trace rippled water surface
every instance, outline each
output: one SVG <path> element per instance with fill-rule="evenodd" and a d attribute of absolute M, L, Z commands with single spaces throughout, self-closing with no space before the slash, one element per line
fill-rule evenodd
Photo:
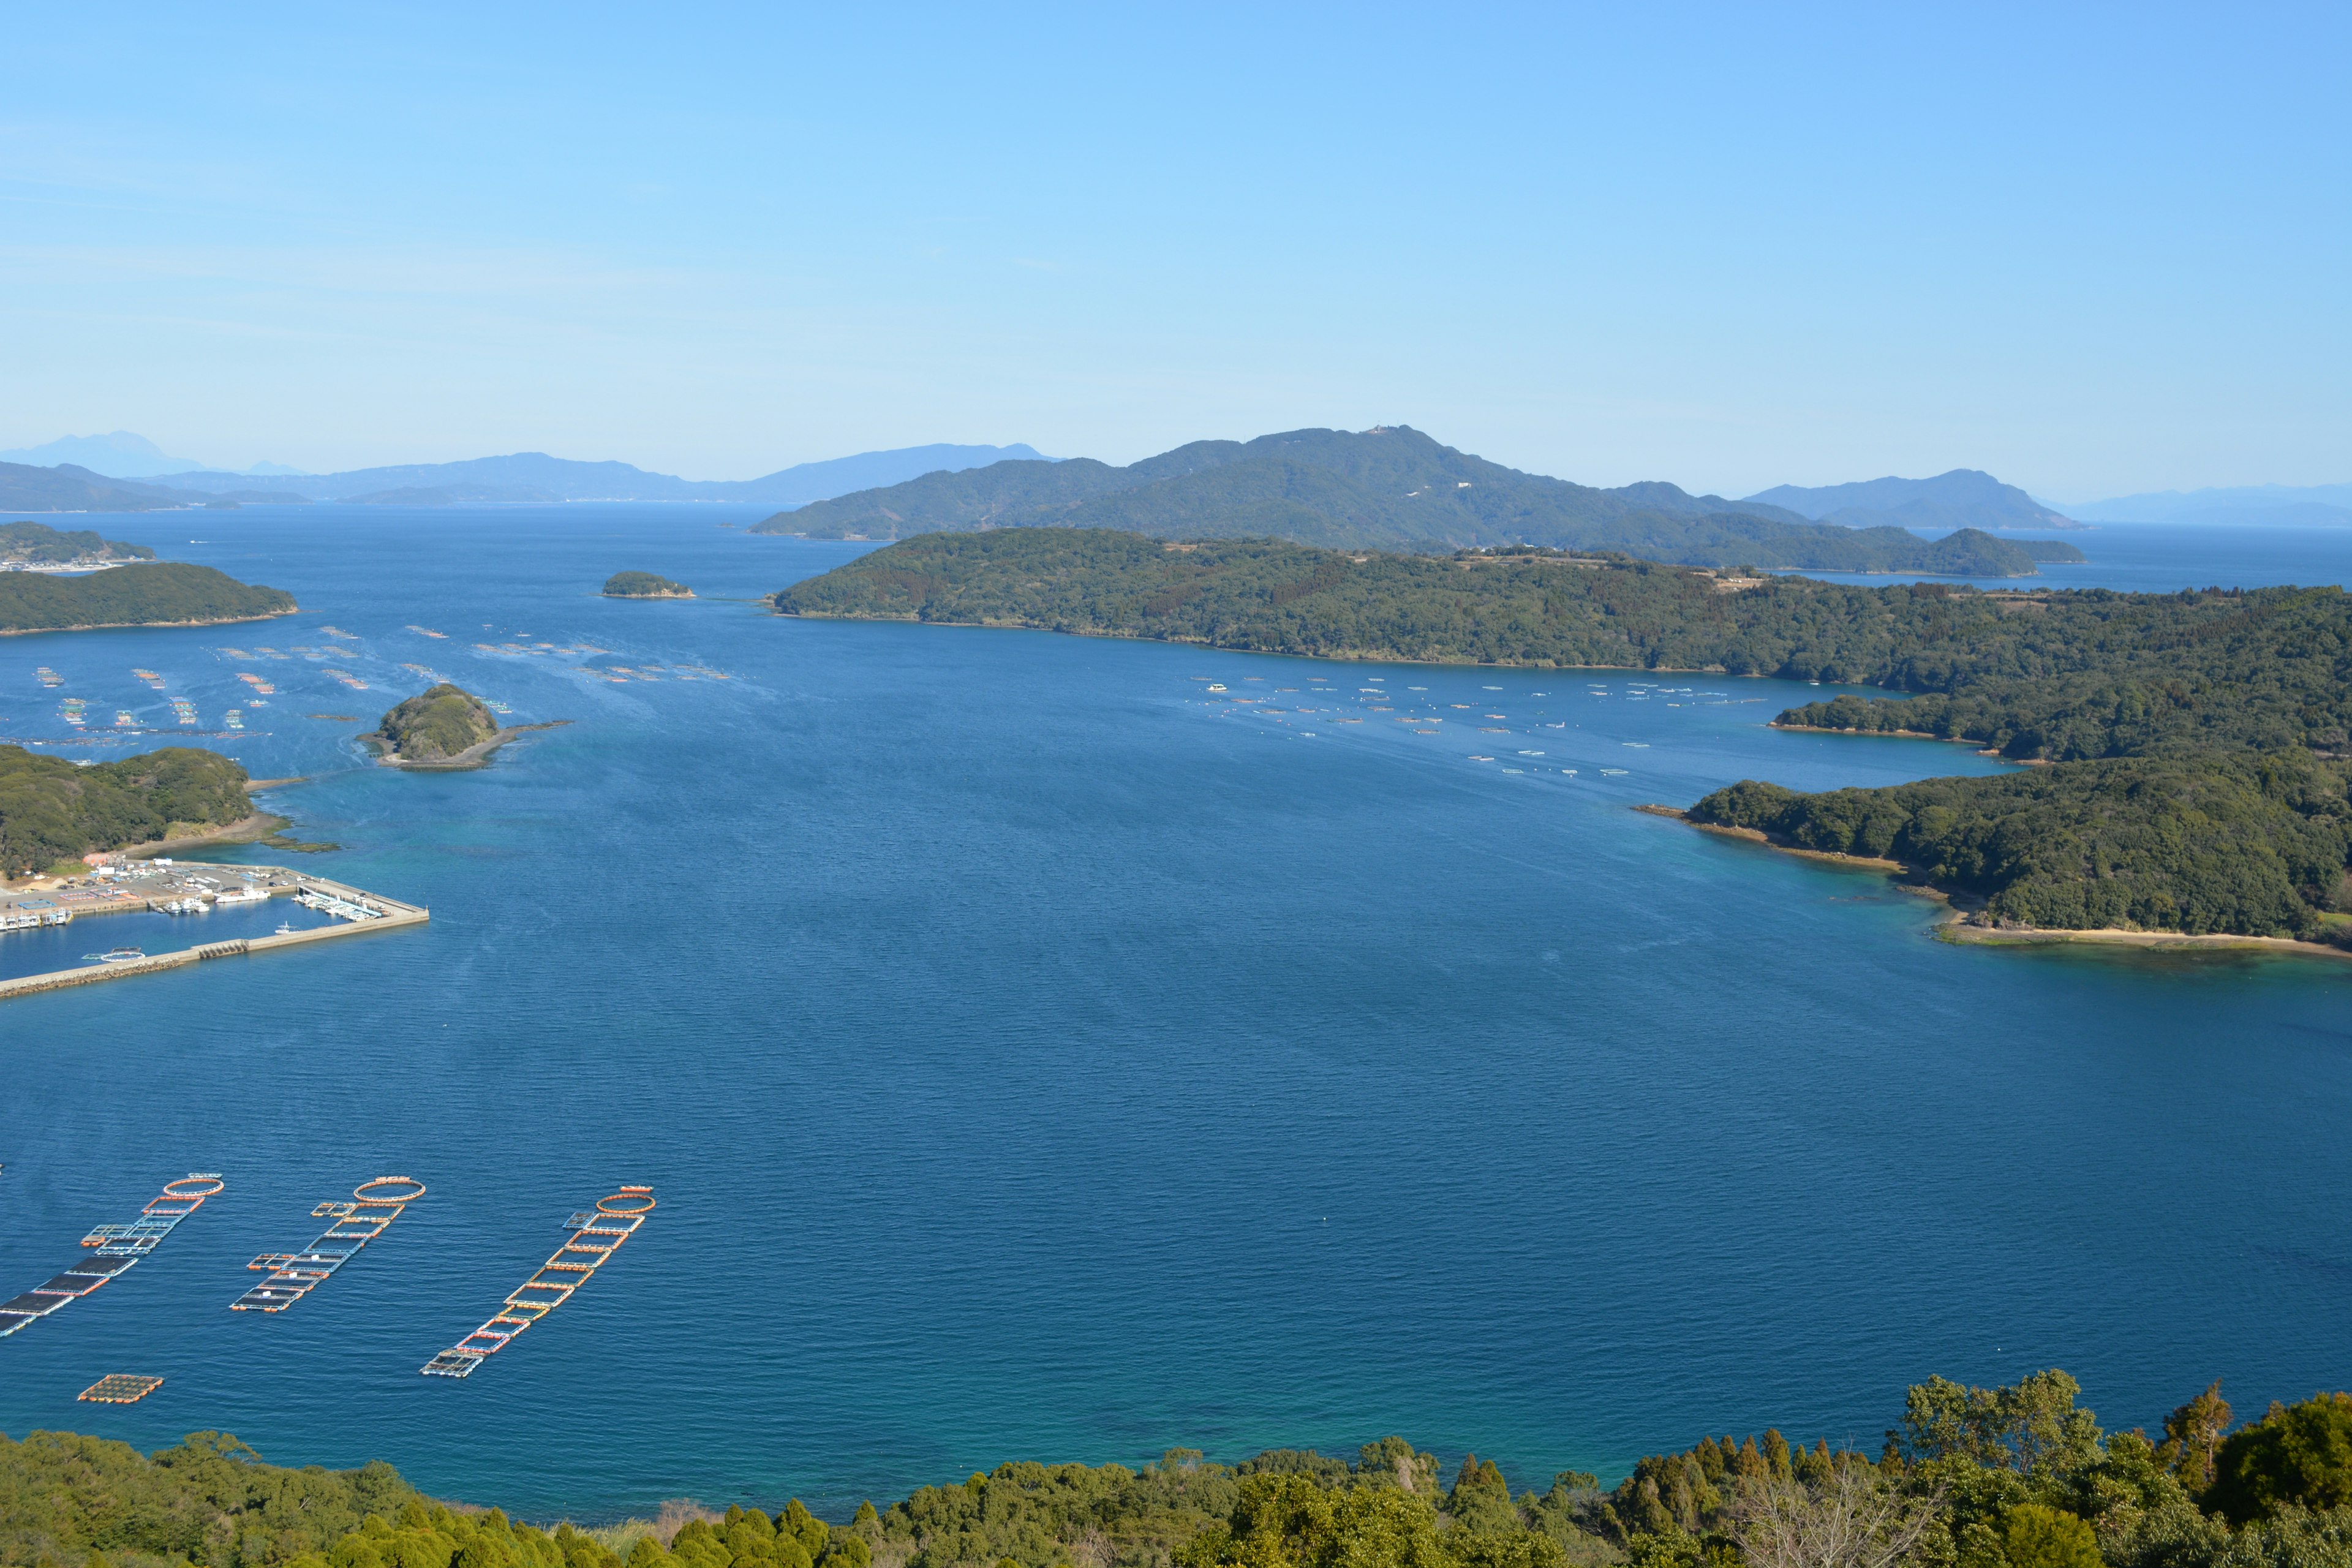
<path fill-rule="evenodd" d="M 1883 881 L 1729 843 L 1628 808 L 1759 775 L 1805 788 L 1991 767 L 1958 746 L 1768 731 L 1769 715 L 1822 690 L 1766 681 L 1333 665 L 1048 635 L 781 620 L 746 601 L 862 548 L 744 535 L 736 508 L 580 507 L 477 512 L 320 507 L 110 520 L 107 531 L 295 592 L 305 613 L 259 626 L 0 639 L 0 734 L 68 742 L 61 697 L 167 729 L 179 695 L 257 776 L 307 775 L 267 797 L 325 857 L 254 851 L 431 907 L 431 925 L 13 1002 L 0 1011 L 0 1286 L 36 1285 L 174 1175 L 218 1170 L 229 1185 L 129 1276 L 0 1344 L 0 1430 L 69 1426 L 154 1446 L 198 1427 L 234 1430 L 283 1463 L 393 1460 L 426 1489 L 537 1516 L 608 1517 L 676 1496 L 847 1506 L 1014 1458 L 1135 1461 L 1182 1443 L 1226 1458 L 1277 1443 L 1342 1450 L 1395 1430 L 1444 1454 L 1493 1453 L 1523 1485 L 1761 1425 L 1874 1445 L 1909 1381 L 2071 1368 L 2111 1425 L 2150 1424 L 2218 1374 L 2241 1410 L 2340 1384 L 2352 1327 L 2352 970 L 2307 960 L 1984 952 L 1935 942 L 1932 909 Z M 580 1296 L 463 1384 L 416 1375 L 562 1241 L 561 1220 L 625 1181 L 654 1184 L 661 1208 Z M 557 729 L 532 733 L 474 773 L 405 776 L 364 765 L 352 737 L 438 673 Z M 306 1242 L 313 1205 L 390 1171 L 432 1189 L 353 1265 L 283 1315 L 230 1313 L 251 1257 Z M 614 604 L 593 588 L 622 567 L 680 577 L 694 603 Z M 78 1405 L 74 1394 L 110 1371 L 168 1378 L 138 1406 Z"/>

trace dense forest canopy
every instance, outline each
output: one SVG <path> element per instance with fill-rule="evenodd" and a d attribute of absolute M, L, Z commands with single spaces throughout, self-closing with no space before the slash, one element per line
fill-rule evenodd
<path fill-rule="evenodd" d="M 161 839 L 173 824 L 219 827 L 240 821 L 252 813 L 244 790 L 248 775 L 240 765 L 213 752 L 190 748 L 169 748 L 87 767 L 12 745 L 0 745 L 0 875 L 17 877 L 91 853 Z"/>
<path fill-rule="evenodd" d="M 1845 698 L 1783 718 L 1842 728 L 1903 730 L 1969 739 L 2018 759 L 2122 755 L 2211 745 L 2344 751 L 2352 717 L 2352 599 L 2338 588 L 2229 590 L 2157 595 L 2088 590 L 2017 595 L 1928 584 L 1857 586 L 1785 577 L 1739 578 L 1625 558 L 1525 552 L 1428 556 L 1325 551 L 1268 541 L 1212 542 L 1181 549 L 1128 533 L 1023 530 L 916 538 L 871 553 L 774 596 L 784 613 L 1023 626 L 1322 657 L 1718 671 L 1877 686 L 1924 695 L 1906 701 Z"/>
<path fill-rule="evenodd" d="M 1515 549 L 1438 556 L 1327 551 L 1266 540 L 1172 543 L 1115 531 L 1054 529 L 927 535 L 887 547 L 774 595 L 782 613 L 1027 626 L 1328 658 L 1699 670 L 1879 686 L 1913 696 L 1844 696 L 1781 713 L 1778 723 L 1965 740 L 2013 759 L 2057 763 L 2021 777 L 1959 778 L 1805 796 L 1750 781 L 1702 800 L 1693 816 L 1805 847 L 1902 860 L 1938 885 L 1982 896 L 1988 921 L 2070 929 L 2114 927 L 2352 940 L 2345 766 L 2352 754 L 2352 598 L 2335 586 L 2130 595 L 2101 590 L 1997 594 L 1931 584 L 1868 587 L 1685 568 L 1615 555 Z"/>
<path fill-rule="evenodd" d="M 2035 574 L 2037 561 L 2080 562 L 2081 552 L 2061 542 L 2012 542 L 1969 527 L 1930 542 L 1899 526 L 1843 527 L 1766 504 L 1691 496 L 1671 484 L 1647 483 L 1604 490 L 1518 471 L 1455 450 L 1406 426 L 1356 432 L 1303 429 L 1243 442 L 1199 441 L 1122 468 L 1087 459 L 1005 462 L 832 499 L 768 519 L 754 531 L 832 538 L 901 539 L 929 532 L 1044 526 L 1125 531 L 1180 541 L 1264 536 L 1328 547 L 1428 551 L 1514 543 L 1618 550 L 1685 563 L 2001 576 Z"/>
<path fill-rule="evenodd" d="M 156 552 L 150 547 L 107 540 L 93 530 L 61 531 L 28 521 L 0 524 L 0 562 L 20 562 L 44 565 L 60 565 L 85 561 L 113 561 L 153 560 Z"/>
<path fill-rule="evenodd" d="M 416 762 L 441 762 L 498 735 L 499 722 L 481 700 L 446 681 L 400 703 L 384 714 L 373 736 L 400 760 Z"/>
<path fill-rule="evenodd" d="M 2340 1568 L 2352 1561 L 2352 1395 L 2320 1395 L 2236 1429 L 2217 1384 L 2171 1413 L 2159 1436 L 2103 1431 L 2067 1373 L 2051 1370 L 1997 1389 L 1932 1380 L 1907 1391 L 1902 1419 L 1876 1456 L 1763 1434 L 1704 1437 L 1689 1450 L 1642 1458 L 1612 1489 L 1572 1470 L 1516 1494 L 1496 1463 L 1466 1455 L 1447 1481 L 1437 1458 L 1397 1436 L 1364 1446 L 1352 1461 L 1303 1450 L 1275 1450 L 1227 1466 L 1180 1448 L 1142 1468 L 1013 1462 L 828 1524 L 793 1499 L 779 1513 L 668 1504 L 661 1520 L 546 1530 L 424 1499 L 382 1462 L 345 1472 L 272 1468 L 235 1439 L 206 1432 L 144 1458 L 123 1444 L 49 1432 L 0 1444 L 0 1565 L 129 1568 Z"/>
<path fill-rule="evenodd" d="M 75 577 L 25 572 L 0 573 L 0 632 L 61 630 L 100 626 L 205 623 L 256 619 L 294 613 L 299 608 L 291 595 L 273 588 L 242 584 L 214 568 L 181 563 L 142 563 Z"/>
<path fill-rule="evenodd" d="M 2116 928 L 2336 940 L 2352 947 L 2352 809 L 2346 764 L 2314 762 L 2307 753 L 2222 753 L 2075 762 L 1993 777 L 1946 777 L 1892 786 L 1803 794 L 1749 780 L 1706 795 L 1687 812 L 1695 822 L 1759 830 L 1776 841 L 1811 850 L 1900 860 L 1937 886 L 1981 895 L 1985 923 L 2074 930 Z"/>

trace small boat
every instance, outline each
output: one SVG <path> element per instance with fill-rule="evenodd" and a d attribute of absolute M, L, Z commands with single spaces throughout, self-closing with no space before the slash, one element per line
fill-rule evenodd
<path fill-rule="evenodd" d="M 82 963 L 118 963 L 142 960 L 146 956 L 142 949 L 120 947 L 102 953 L 83 955 Z"/>
<path fill-rule="evenodd" d="M 281 921 L 276 930 L 275 935 L 289 935 L 293 934 L 293 929 L 289 923 Z"/>

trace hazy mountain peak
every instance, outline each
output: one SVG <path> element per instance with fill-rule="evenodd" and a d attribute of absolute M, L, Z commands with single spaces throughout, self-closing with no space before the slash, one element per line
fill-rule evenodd
<path fill-rule="evenodd" d="M 192 459 L 172 457 L 142 435 L 120 430 L 101 435 L 63 437 L 37 447 L 0 451 L 0 462 L 45 467 L 73 465 L 106 478 L 134 479 L 179 472 L 204 466 Z"/>
<path fill-rule="evenodd" d="M 2008 485 L 1981 470 L 1957 468 L 1931 478 L 1916 479 L 1894 477 L 1822 487 L 1778 486 L 1747 498 L 1748 501 L 1780 507 L 1816 521 L 1832 521 L 1857 527 L 1890 525 L 1915 528 L 2065 528 L 2077 526 L 2073 521 L 2040 504 L 2021 489 Z"/>

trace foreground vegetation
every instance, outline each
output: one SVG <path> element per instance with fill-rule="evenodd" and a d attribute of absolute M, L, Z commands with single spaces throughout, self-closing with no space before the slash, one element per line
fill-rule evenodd
<path fill-rule="evenodd" d="M 213 568 L 180 563 L 142 563 L 80 576 L 61 576 L 26 572 L 0 573 L 0 632 L 65 630 L 122 626 L 205 624 L 265 618 L 296 612 L 299 607 L 291 595 L 273 588 L 243 584 Z"/>
<path fill-rule="evenodd" d="M 1691 815 L 1805 847 L 1899 859 L 1937 883 L 1986 898 L 1983 919 L 2073 930 L 2105 926 L 2352 940 L 2347 772 L 2352 743 L 2352 597 L 2334 586 L 2133 595 L 2097 590 L 2014 595 L 1930 584 L 1865 587 L 1685 569 L 1628 558 L 1517 550 L 1429 556 L 1341 552 L 1265 541 L 1172 545 L 1130 534 L 1058 529 L 922 536 L 877 552 L 774 596 L 782 613 L 1030 626 L 1318 657 L 1694 670 L 1882 686 L 1909 696 L 1836 699 L 1782 712 L 1780 724 L 1961 740 L 2014 760 L 2056 763 L 2024 776 L 1953 779 L 1805 796 L 1752 780 L 1706 797 Z"/>
<path fill-rule="evenodd" d="M 1576 1471 L 1515 1496 L 1498 1467 L 1469 1455 L 1444 1485 L 1437 1459 L 1396 1436 L 1363 1447 L 1353 1463 L 1307 1451 L 1274 1450 L 1228 1467 L 1180 1448 L 1141 1469 L 1013 1462 L 829 1526 L 794 1500 L 780 1513 L 671 1507 L 660 1520 L 583 1531 L 565 1523 L 546 1531 L 423 1498 L 382 1462 L 347 1472 L 272 1468 L 233 1438 L 205 1432 L 146 1458 L 124 1445 L 65 1433 L 0 1440 L 0 1565 L 72 1568 L 1572 1568 L 1622 1563 L 1651 1568 L 2337 1568 L 2352 1563 L 2352 1394 L 2320 1395 L 2235 1430 L 2217 1384 L 2172 1413 L 2160 1436 L 2102 1432 L 2072 1378 L 2053 1370 L 1995 1390 L 1935 1380 L 1909 1390 L 1902 1420 L 1878 1456 L 1791 1445 L 1775 1430 L 1643 1459 L 1610 1491 Z"/>
<path fill-rule="evenodd" d="M 753 531 L 894 540 L 939 531 L 1043 527 L 1117 530 L 1177 541 L 1263 536 L 1328 547 L 1432 551 L 1517 544 L 1612 550 L 1690 564 L 1786 566 L 1817 570 L 2030 577 L 2040 562 L 2081 562 L 2080 551 L 2058 541 L 2012 542 L 1968 527 L 1929 542 L 1900 526 L 1853 527 L 1818 522 L 1778 507 L 1689 495 L 1671 484 L 1651 483 L 1603 490 L 1512 469 L 1444 446 L 1409 426 L 1362 431 L 1297 430 L 1244 442 L 1198 441 L 1121 468 L 1087 459 L 1000 462 L 982 468 L 935 472 L 901 484 L 827 500 L 765 520 Z"/>
<path fill-rule="evenodd" d="M 377 730 L 368 737 L 394 760 L 411 763 L 443 762 L 497 736 L 501 726 L 482 700 L 446 681 L 396 705 L 383 715 Z"/>
<path fill-rule="evenodd" d="M 87 767 L 11 745 L 0 745 L 0 876 L 17 877 L 94 852 L 170 837 L 174 827 L 200 830 L 234 824 L 252 814 L 244 788 L 248 775 L 236 762 L 206 750 L 173 747 Z"/>

